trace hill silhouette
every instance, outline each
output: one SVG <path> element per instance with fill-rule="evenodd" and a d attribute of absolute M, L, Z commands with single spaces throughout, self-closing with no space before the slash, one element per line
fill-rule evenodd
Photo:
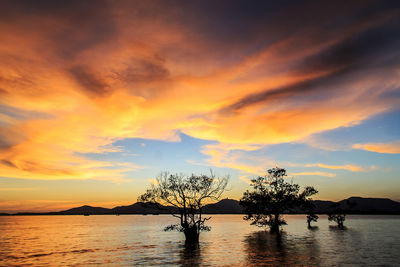
<path fill-rule="evenodd" d="M 223 199 L 218 202 L 213 204 L 209 204 L 205 205 L 203 209 L 203 213 L 212 214 L 239 214 L 243 213 L 243 207 L 239 205 L 239 201 L 231 199 Z"/>
<path fill-rule="evenodd" d="M 83 206 L 74 208 L 59 212 L 59 214 L 72 215 L 95 214 L 108 214 L 110 210 L 110 209 L 99 207 L 94 207 L 86 205 Z"/>
<path fill-rule="evenodd" d="M 347 214 L 400 214 L 400 203 L 386 198 L 373 198 L 351 197 L 337 202 L 320 200 L 313 200 L 315 207 L 315 212 L 320 214 L 329 212 L 334 204 L 338 204 L 341 209 L 348 210 Z M 125 206 L 118 206 L 111 209 L 100 207 L 94 207 L 86 205 L 58 212 L 36 213 L 28 212 L 13 214 L 11 215 L 80 215 L 87 214 L 91 215 L 110 214 L 168 214 L 177 210 L 173 207 L 156 204 L 138 202 L 131 205 Z M 243 213 L 243 208 L 239 205 L 239 201 L 232 199 L 222 199 L 219 202 L 205 205 L 203 209 L 203 213 L 208 214 L 239 214 Z M 286 213 L 304 213 L 300 210 L 294 210 Z M 1 215 L 9 215 L 11 214 L 3 213 Z M 356 205 L 349 205 L 350 202 Z"/>
<path fill-rule="evenodd" d="M 160 205 L 161 204 L 154 204 L 139 202 L 138 202 L 128 206 L 119 206 L 114 208 L 109 211 L 114 214 L 168 214 L 172 212 L 170 211 L 175 211 L 176 209 L 172 207 Z"/>
<path fill-rule="evenodd" d="M 345 210 L 351 209 L 353 214 L 354 213 L 400 213 L 400 203 L 386 198 L 371 198 L 353 197 L 349 198 L 338 202 L 341 208 Z M 355 203 L 354 207 L 350 207 L 348 203 Z"/>

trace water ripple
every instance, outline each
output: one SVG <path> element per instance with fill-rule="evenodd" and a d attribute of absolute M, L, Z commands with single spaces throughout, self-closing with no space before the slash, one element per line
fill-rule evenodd
<path fill-rule="evenodd" d="M 398 255 L 400 248 L 400 232 L 399 228 L 400 216 L 349 216 L 346 230 L 341 230 L 331 226 L 323 215 L 313 229 L 307 229 L 304 216 L 287 216 L 288 225 L 280 236 L 272 235 L 243 221 L 241 215 L 215 215 L 211 221 L 212 232 L 202 233 L 199 247 L 191 248 L 184 245 L 182 233 L 162 232 L 163 226 L 174 222 L 174 218 L 169 216 L 134 216 L 42 216 L 0 217 L 0 266 L 18 266 L 23 265 L 46 266 L 107 265 L 130 266 L 134 265 L 153 266 L 318 266 L 357 265 L 399 266 Z"/>

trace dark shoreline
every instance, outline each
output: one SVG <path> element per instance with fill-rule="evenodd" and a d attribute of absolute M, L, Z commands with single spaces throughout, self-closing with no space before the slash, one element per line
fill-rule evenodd
<path fill-rule="evenodd" d="M 320 200 L 312 200 L 315 214 L 326 214 L 332 212 L 332 207 L 338 207 L 344 212 L 349 215 L 400 215 L 400 203 L 386 198 L 373 198 L 351 197 L 337 202 Z M 19 212 L 11 214 L 7 213 L 0 213 L 0 216 L 28 216 L 51 215 L 136 215 L 154 215 L 178 213 L 177 209 L 173 207 L 154 203 L 149 203 L 138 202 L 127 206 L 119 206 L 112 208 L 95 207 L 86 205 L 62 211 L 44 212 Z M 237 200 L 231 199 L 222 199 L 219 202 L 205 205 L 202 209 L 202 214 L 245 214 L 243 208 Z M 292 209 L 283 214 L 304 214 L 304 210 L 298 209 Z M 348 203 L 354 203 L 351 205 Z"/>
<path fill-rule="evenodd" d="M 47 213 L 24 213 L 10 214 L 2 213 L 0 216 L 54 216 L 84 216 L 84 214 L 69 214 Z M 108 216 L 138 215 L 145 216 L 150 215 L 154 216 L 165 215 L 172 215 L 167 213 L 161 214 L 146 214 L 134 213 L 118 214 L 114 214 L 106 213 L 104 214 L 88 214 L 91 216 L 95 215 Z M 348 213 L 345 215 L 400 215 L 400 212 L 392 213 L 364 213 L 358 212 L 360 213 Z M 246 215 L 243 213 L 205 213 L 202 215 Z M 283 215 L 302 215 L 306 216 L 308 214 L 302 213 L 283 213 Z M 315 213 L 318 215 L 327 215 L 327 213 Z"/>

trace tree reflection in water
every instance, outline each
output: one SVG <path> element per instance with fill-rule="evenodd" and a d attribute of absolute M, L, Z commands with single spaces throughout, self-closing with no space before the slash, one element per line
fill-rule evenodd
<path fill-rule="evenodd" d="M 281 265 L 300 266 L 319 266 L 319 247 L 314 235 L 314 231 L 310 231 L 309 235 L 300 237 L 288 235 L 284 232 L 278 235 L 270 233 L 266 231 L 258 231 L 252 233 L 245 237 L 244 241 L 245 245 L 245 250 L 247 253 L 247 265 L 258 266 L 277 266 Z"/>
<path fill-rule="evenodd" d="M 198 244 L 184 244 L 180 253 L 180 262 L 181 266 L 201 266 L 202 260 L 200 250 L 200 245 Z"/>

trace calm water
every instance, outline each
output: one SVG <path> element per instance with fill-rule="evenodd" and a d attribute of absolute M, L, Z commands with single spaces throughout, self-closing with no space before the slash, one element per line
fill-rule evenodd
<path fill-rule="evenodd" d="M 224 266 L 288 265 L 309 266 L 342 266 L 351 265 L 378 266 L 400 266 L 400 216 L 349 216 L 345 223 L 347 230 L 340 230 L 329 226 L 326 216 L 321 216 L 314 229 L 306 229 L 305 215 L 291 215 L 285 216 L 288 222 L 280 239 L 267 233 L 243 220 L 241 215 L 214 215 L 209 222 L 213 231 L 200 234 L 200 249 L 188 249 L 184 246 L 182 233 L 162 231 L 163 226 L 176 221 L 174 217 L 166 215 L 152 216 L 132 215 L 110 216 L 92 216 L 87 217 L 83 216 L 38 216 L 0 217 L 0 266 L 25 265 L 44 266 L 75 265 L 118 265 L 122 266 L 145 265 Z"/>

